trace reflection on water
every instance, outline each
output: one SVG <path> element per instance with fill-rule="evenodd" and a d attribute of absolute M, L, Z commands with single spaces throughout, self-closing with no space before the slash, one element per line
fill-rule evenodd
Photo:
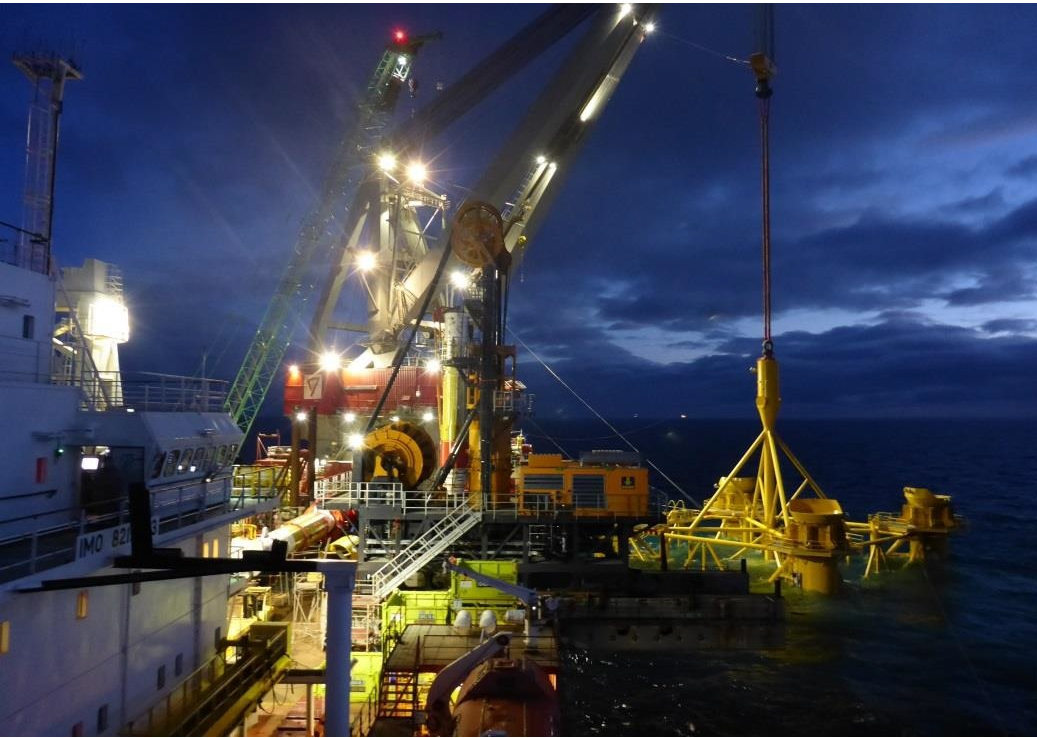
<path fill-rule="evenodd" d="M 957 511 L 970 519 L 968 529 L 953 538 L 949 560 L 885 574 L 873 581 L 849 583 L 837 598 L 821 598 L 785 588 L 788 608 L 786 648 L 778 651 L 705 651 L 677 654 L 568 655 L 561 681 L 567 735 L 1027 735 L 1037 733 L 1037 622 L 1037 563 L 1031 539 L 1037 519 L 1033 493 L 1037 476 L 1037 423 L 1016 421 L 867 421 L 832 423 L 786 422 L 783 435 L 829 495 L 838 498 L 852 518 L 863 519 L 868 511 L 899 509 L 902 486 L 928 486 L 953 497 Z M 753 424 L 681 421 L 659 426 L 633 441 L 692 494 L 707 495 L 715 478 L 725 473 L 753 436 Z M 579 437 L 580 423 L 547 429 L 567 438 Z M 581 450 L 579 443 L 569 442 L 569 453 Z M 858 572 L 844 567 L 846 579 Z"/>

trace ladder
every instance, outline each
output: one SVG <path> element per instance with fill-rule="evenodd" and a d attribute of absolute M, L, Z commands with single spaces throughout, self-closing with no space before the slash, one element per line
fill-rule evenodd
<path fill-rule="evenodd" d="M 384 718 L 406 718 L 413 717 L 417 703 L 417 673 L 406 671 L 386 671 L 382 672 L 379 688 L 378 716 Z"/>
<path fill-rule="evenodd" d="M 528 525 L 528 554 L 538 553 L 543 556 L 546 556 L 550 547 L 551 534 L 547 525 L 535 524 Z"/>
<path fill-rule="evenodd" d="M 442 553 L 465 533 L 480 522 L 482 516 L 465 501 L 461 503 L 421 535 L 416 538 L 395 557 L 370 575 L 371 592 L 375 599 L 380 601 L 411 576 Z"/>

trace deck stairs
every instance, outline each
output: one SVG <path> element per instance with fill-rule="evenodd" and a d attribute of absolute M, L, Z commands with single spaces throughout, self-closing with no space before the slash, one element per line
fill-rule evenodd
<path fill-rule="evenodd" d="M 418 698 L 418 671 L 395 671 L 383 670 L 379 686 L 379 694 L 378 717 L 383 718 L 408 718 L 413 716 L 417 706 Z"/>
<path fill-rule="evenodd" d="M 445 551 L 463 535 L 478 524 L 482 516 L 469 505 L 467 501 L 463 501 L 421 535 L 416 538 L 392 559 L 370 575 L 370 592 L 377 601 L 382 600 L 409 578 Z M 368 588 L 362 587 L 362 592 Z"/>

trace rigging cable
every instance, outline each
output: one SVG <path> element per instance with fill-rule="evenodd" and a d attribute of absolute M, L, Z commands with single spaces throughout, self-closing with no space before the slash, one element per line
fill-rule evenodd
<path fill-rule="evenodd" d="M 563 456 L 570 456 L 570 454 L 560 445 L 558 441 L 545 431 L 540 425 L 533 421 L 531 417 L 527 415 L 524 420 L 532 424 L 535 428 L 541 432 L 542 436 L 538 436 L 548 440 L 561 452 Z"/>
<path fill-rule="evenodd" d="M 541 437 L 556 441 L 563 441 L 576 442 L 591 441 L 610 440 L 619 437 L 615 434 L 611 434 L 599 436 L 589 436 L 577 437 L 557 438 L 551 439 L 551 437 L 545 434 L 544 436 L 530 436 L 533 437 Z M 625 431 L 629 435 L 637 434 L 664 424 L 671 421 L 669 418 L 663 418 L 647 425 Z"/>
<path fill-rule="evenodd" d="M 748 60 L 743 59 L 720 52 L 709 48 L 705 46 L 689 40 L 664 31 L 658 31 L 659 35 L 667 37 L 723 59 L 739 64 L 744 65 L 751 64 Z"/>
<path fill-rule="evenodd" d="M 564 387 L 589 410 L 632 449 L 637 454 L 643 453 L 635 446 L 618 430 L 557 374 L 543 359 L 531 349 L 513 329 L 508 328 L 508 330 L 530 355 L 544 367 L 546 371 Z M 673 480 L 649 459 L 645 456 L 645 462 L 668 482 L 687 500 L 700 508 L 702 504 L 686 492 Z"/>
<path fill-rule="evenodd" d="M 756 78 L 755 94 L 759 102 L 761 146 L 762 247 L 763 352 L 765 359 L 773 355 L 773 345 L 771 328 L 771 252 L 770 207 L 769 144 L 769 127 L 770 99 L 773 93 L 769 81 L 777 74 L 773 61 L 773 6 L 766 4 L 761 7 L 758 25 L 757 52 L 752 54 L 749 62 Z"/>

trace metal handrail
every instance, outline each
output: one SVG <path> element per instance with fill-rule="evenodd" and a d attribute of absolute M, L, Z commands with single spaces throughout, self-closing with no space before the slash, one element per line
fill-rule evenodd
<path fill-rule="evenodd" d="M 0 548 L 27 547 L 26 555 L 0 567 L 0 581 L 31 575 L 75 560 L 75 547 L 78 536 L 128 523 L 128 497 L 115 499 L 9 520 L 4 522 L 63 513 L 75 515 L 77 519 L 62 523 L 48 525 L 0 540 Z M 161 528 L 179 529 L 215 508 L 237 510 L 276 498 L 281 494 L 274 484 L 277 469 L 270 467 L 249 468 L 245 471 L 236 466 L 233 473 L 204 484 L 198 480 L 152 490 L 152 514 L 159 519 Z M 89 508 L 119 504 L 118 511 L 97 515 L 89 515 Z M 41 542 L 47 538 L 51 544 L 62 537 L 67 537 L 67 544 L 41 550 Z M 235 481 L 244 480 L 251 476 L 255 478 L 255 483 L 236 485 Z M 269 478 L 269 486 L 263 478 Z"/>
<path fill-rule="evenodd" d="M 251 685 L 248 675 L 263 670 L 287 652 L 287 626 L 258 652 L 250 653 L 253 643 L 245 636 L 227 645 L 235 649 L 234 662 L 227 663 L 226 648 L 221 647 L 208 661 L 185 678 L 164 697 L 151 706 L 142 716 L 128 723 L 124 732 L 133 735 L 189 735 L 203 718 L 218 715 L 217 705 L 227 700 L 227 695 L 235 695 L 248 689 Z M 173 719 L 177 712 L 186 712 L 177 720 Z M 245 658 L 241 660 L 243 650 Z"/>

